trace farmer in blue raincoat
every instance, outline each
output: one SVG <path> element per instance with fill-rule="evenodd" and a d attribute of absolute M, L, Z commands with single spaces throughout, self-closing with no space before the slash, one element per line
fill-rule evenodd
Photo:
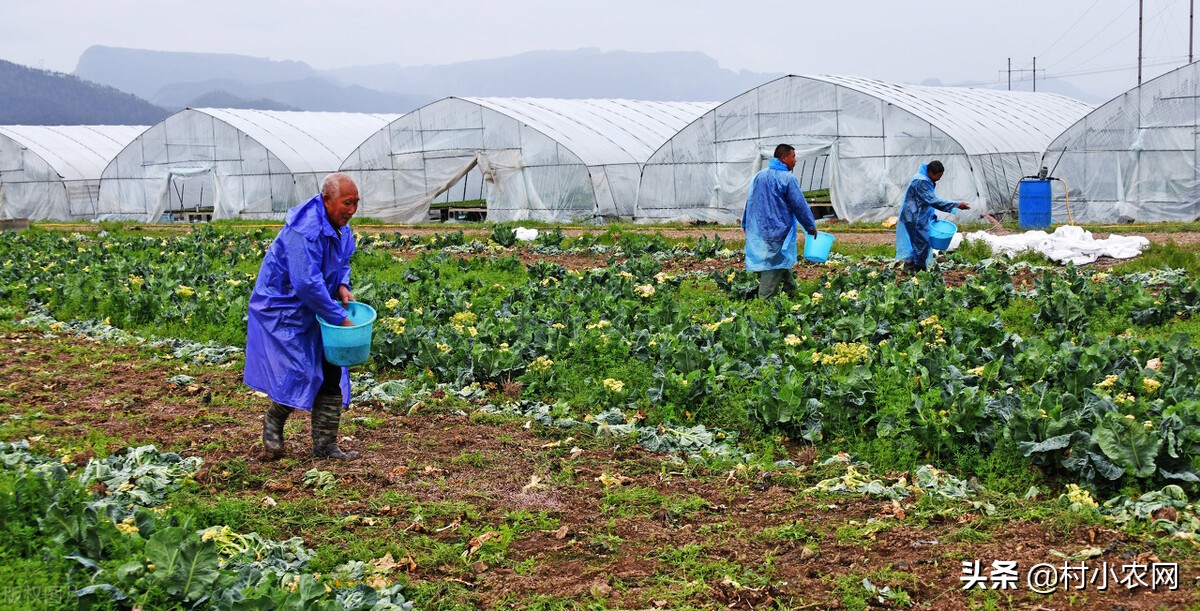
<path fill-rule="evenodd" d="M 356 242 L 348 224 L 358 207 L 359 195 L 356 185 L 347 174 L 335 173 L 324 178 L 320 194 L 287 212 L 285 225 L 270 246 L 263 261 L 249 303 L 244 383 L 266 394 L 272 400 L 264 421 L 263 438 L 266 459 L 277 459 L 284 454 L 283 427 L 293 408 L 312 412 L 312 451 L 314 456 L 341 459 L 357 458 L 358 452 L 339 450 L 337 440 L 341 412 L 349 403 L 349 370 L 325 362 L 317 315 L 329 322 L 353 327 L 344 307 L 353 299 L 350 289 L 350 261 Z"/>
<path fill-rule="evenodd" d="M 949 212 L 970 209 L 968 203 L 942 199 L 935 194 L 935 186 L 944 174 L 944 166 L 940 161 L 935 160 L 921 166 L 918 171 L 910 180 L 904 196 L 897 227 L 897 260 L 905 260 L 904 271 L 913 272 L 926 269 L 932 258 L 930 229 L 935 217 L 934 209 Z"/>
<path fill-rule="evenodd" d="M 759 273 L 759 298 L 773 296 L 782 284 L 784 291 L 792 295 L 798 287 L 792 270 L 797 261 L 796 224 L 800 223 L 808 234 L 817 237 L 815 221 L 797 179 L 791 172 L 796 162 L 794 146 L 779 143 L 767 168 L 760 171 L 752 180 L 742 220 L 742 226 L 746 234 L 745 259 L 747 271 Z"/>

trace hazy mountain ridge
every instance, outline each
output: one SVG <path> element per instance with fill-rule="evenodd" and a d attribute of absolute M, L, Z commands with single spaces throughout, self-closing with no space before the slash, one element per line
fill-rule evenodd
<path fill-rule="evenodd" d="M 722 70 L 714 59 L 698 52 L 645 53 L 591 49 L 568 51 L 533 51 L 509 57 L 433 66 L 402 67 L 396 64 L 379 64 L 318 71 L 303 63 L 224 54 L 179 53 L 94 46 L 83 52 L 75 74 L 133 92 L 164 106 L 179 107 L 211 90 L 222 90 L 244 99 L 264 98 L 307 110 L 336 110 L 358 112 L 407 112 L 433 100 L 449 96 L 604 98 L 683 101 L 721 101 L 783 75 Z"/>
<path fill-rule="evenodd" d="M 247 99 L 222 90 L 213 90 L 193 98 L 187 106 L 193 108 L 234 108 L 279 111 L 298 111 L 298 108 L 272 100 L 264 98 L 252 99 Z"/>
<path fill-rule="evenodd" d="M 782 75 L 722 69 L 713 58 L 698 52 L 646 53 L 584 49 L 569 51 L 533 51 L 509 57 L 433 66 L 404 67 L 394 64 L 362 65 L 320 72 L 304 63 L 226 54 L 165 52 L 93 46 L 82 55 L 75 75 L 48 72 L 0 61 L 0 122 L 14 124 L 152 124 L 185 107 L 218 107 L 290 110 L 403 113 L 445 96 L 599 98 L 688 101 L 724 101 Z M 1038 82 L 1039 88 L 1096 104 L 1102 102 L 1064 83 L 1050 79 Z"/>
<path fill-rule="evenodd" d="M 83 80 L 75 76 L 32 68 L 0 60 L 0 124 L 39 125 L 152 125 L 169 116 L 170 112 L 132 94 L 110 87 Z"/>
<path fill-rule="evenodd" d="M 111 47 L 96 45 L 86 49 L 80 57 L 74 74 L 81 78 L 112 86 L 148 100 L 152 99 L 163 86 L 174 83 L 219 80 L 234 80 L 249 84 L 305 79 L 318 76 L 317 71 L 303 62 L 291 61 L 280 61 L 234 54 L 170 52 Z"/>
<path fill-rule="evenodd" d="M 152 98 L 154 102 L 165 107 L 178 108 L 203 106 L 201 101 L 217 90 L 243 100 L 257 100 L 258 105 L 252 108 L 267 108 L 263 105 L 269 103 L 295 110 L 379 113 L 404 113 L 434 100 L 428 96 L 411 96 L 377 91 L 353 85 L 349 86 L 339 85 L 326 78 L 312 77 L 299 80 L 250 84 L 230 79 L 211 80 L 191 83 L 174 83 L 163 86 Z M 252 107 L 239 104 L 228 107 L 247 108 Z"/>
<path fill-rule="evenodd" d="M 620 51 L 604 51 L 588 48 L 569 51 L 532 51 L 509 57 L 433 66 L 403 67 L 393 64 L 348 67 L 328 72 L 341 80 L 381 90 L 420 92 L 436 97 L 465 96 L 591 98 L 620 98 L 669 101 L 723 101 L 784 74 L 737 72 L 721 68 L 714 59 L 700 52 L 669 52 L 647 53 Z"/>

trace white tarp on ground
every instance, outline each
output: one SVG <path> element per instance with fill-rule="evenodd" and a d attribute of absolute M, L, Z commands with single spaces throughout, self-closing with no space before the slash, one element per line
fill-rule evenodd
<path fill-rule="evenodd" d="M 851 221 L 881 220 L 896 213 L 907 182 L 922 164 L 937 158 L 947 167 L 937 192 L 944 197 L 968 201 L 974 208 L 963 215 L 973 218 L 983 212 L 1000 213 L 1012 209 L 1012 193 L 1021 177 L 1036 174 L 1041 155 L 1051 140 L 1093 108 L 1088 104 L 1056 94 L 894 84 L 856 77 L 791 75 L 768 82 L 709 111 L 669 140 L 646 161 L 643 171 L 636 216 L 639 222 L 697 220 L 735 223 L 740 220 L 751 178 L 769 161 L 777 144 L 787 142 L 798 149 L 795 173 L 806 191 L 828 188 L 837 217 Z"/>
<path fill-rule="evenodd" d="M 1055 190 L 1052 208 L 1053 219 L 1058 223 L 1067 218 L 1067 211 L 1078 222 L 1114 222 L 1122 215 L 1139 221 L 1192 221 L 1200 219 L 1200 61 L 1150 80 L 1102 105 L 1067 129 L 1048 146 L 1041 164 L 1049 168 L 1052 175 L 1065 181 L 1069 191 Z"/>
<path fill-rule="evenodd" d="M 1114 235 L 1104 239 L 1095 239 L 1091 232 L 1077 226 L 1066 225 L 1058 227 L 1052 234 L 1041 231 L 1028 231 L 1019 234 L 1003 235 L 993 235 L 983 231 L 977 231 L 964 235 L 956 234 L 950 250 L 954 249 L 963 241 L 983 241 L 990 245 L 994 253 L 1012 257 L 1026 250 L 1036 251 L 1059 263 L 1072 263 L 1079 265 L 1095 262 L 1099 257 L 1109 257 L 1117 259 L 1128 259 L 1139 255 L 1150 243 L 1146 237 Z"/>
<path fill-rule="evenodd" d="M 0 219 L 27 218 L 33 220 L 69 220 L 74 209 L 94 212 L 97 203 L 100 177 L 106 165 L 130 142 L 145 130 L 147 126 L 33 126 L 0 126 Z"/>
<path fill-rule="evenodd" d="M 430 204 L 486 200 L 488 221 L 532 220 L 562 222 L 600 217 L 632 219 L 643 161 L 666 140 L 717 103 L 644 101 L 609 99 L 482 98 L 447 98 L 428 104 L 391 123 L 350 154 L 340 168 L 357 179 L 362 199 L 359 215 L 397 222 L 427 221 Z"/>
<path fill-rule="evenodd" d="M 324 175 L 336 171 L 346 156 L 371 135 L 400 116 L 395 114 L 269 111 L 242 109 L 185 109 L 150 127 L 127 146 L 106 166 L 101 177 L 99 207 L 92 216 L 103 218 L 137 218 L 155 222 L 166 212 L 211 208 L 214 219 L 235 218 L 281 218 L 289 208 L 316 195 Z"/>

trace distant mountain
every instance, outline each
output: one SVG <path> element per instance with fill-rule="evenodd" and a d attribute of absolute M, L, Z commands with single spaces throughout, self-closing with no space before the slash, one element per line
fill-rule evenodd
<path fill-rule="evenodd" d="M 185 106 L 192 108 L 231 108 L 282 111 L 296 111 L 298 108 L 264 98 L 248 100 L 223 90 L 208 91 L 190 100 Z"/>
<path fill-rule="evenodd" d="M 449 96 L 546 97 L 569 98 L 620 98 L 669 101 L 723 101 L 783 75 L 771 73 L 737 72 L 720 68 L 714 59 L 700 52 L 668 52 L 646 53 L 585 48 L 572 51 L 535 51 L 504 58 L 472 61 L 436 66 L 405 67 L 389 64 L 343 68 L 328 72 L 342 80 L 381 90 L 419 92 L 439 98 Z"/>
<path fill-rule="evenodd" d="M 435 99 L 428 96 L 414 96 L 381 92 L 357 86 L 342 86 L 328 79 L 312 77 L 300 80 L 252 84 L 230 79 L 209 80 L 197 82 L 179 82 L 165 85 L 151 99 L 156 103 L 166 107 L 200 107 L 196 100 L 215 91 L 244 100 L 257 99 L 299 110 L 386 113 L 402 113 L 410 111 Z M 229 107 L 247 108 L 248 106 L 234 105 Z"/>
<path fill-rule="evenodd" d="M 170 112 L 133 95 L 69 75 L 31 68 L 0 60 L 0 124 L 47 125 L 151 125 L 167 117 Z"/>
<path fill-rule="evenodd" d="M 318 71 L 300 62 L 287 62 L 227 54 L 179 53 L 93 46 L 82 54 L 75 74 L 138 94 L 164 107 L 179 108 L 209 91 L 223 91 L 243 99 L 267 99 L 305 110 L 364 112 L 408 112 L 428 102 L 448 96 L 541 97 L 576 98 L 620 98 L 673 101 L 722 101 L 783 75 L 721 69 L 714 59 L 697 52 L 645 53 L 591 49 L 568 51 L 536 51 L 505 58 L 473 61 L 437 66 L 402 67 L 393 63 Z"/>
<path fill-rule="evenodd" d="M 87 48 L 80 58 L 74 74 L 82 78 L 109 85 L 150 100 L 166 85 L 183 82 L 190 83 L 222 79 L 251 84 L 302 79 L 318 76 L 317 71 L 303 62 L 273 60 L 233 54 L 169 52 L 97 46 Z"/>

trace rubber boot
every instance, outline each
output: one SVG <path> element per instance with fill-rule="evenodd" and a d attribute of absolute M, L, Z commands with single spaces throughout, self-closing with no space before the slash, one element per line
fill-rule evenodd
<path fill-rule="evenodd" d="M 285 448 L 283 440 L 284 425 L 293 408 L 272 402 L 265 415 L 263 431 L 264 457 L 268 460 L 275 460 L 281 458 L 285 452 Z"/>
<path fill-rule="evenodd" d="M 318 395 L 313 405 L 312 412 L 312 424 L 313 456 L 319 458 L 329 458 L 343 460 L 358 459 L 359 453 L 355 451 L 343 452 L 337 445 L 338 433 L 342 408 L 342 397 L 338 395 Z"/>

